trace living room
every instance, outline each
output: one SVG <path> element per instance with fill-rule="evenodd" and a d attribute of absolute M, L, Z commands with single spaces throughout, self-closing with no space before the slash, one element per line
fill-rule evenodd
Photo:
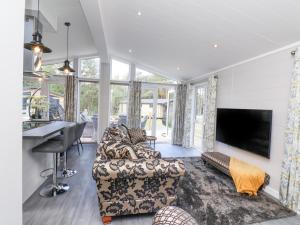
<path fill-rule="evenodd" d="M 0 66 L 4 74 L 10 74 L 10 79 L 1 76 L 1 90 L 4 102 L 1 123 L 4 128 L 1 134 L 5 151 L 1 151 L 2 165 L 1 224 L 147 224 L 265 224 L 300 224 L 299 128 L 300 31 L 298 27 L 300 4 L 295 0 L 238 1 L 200 0 L 181 1 L 175 0 L 166 1 L 76 0 L 13 0 L 3 4 L 10 10 L 3 11 L 1 26 L 11 34 L 2 37 L 1 56 L 5 61 Z M 14 120 L 8 120 L 6 115 L 14 115 Z"/>

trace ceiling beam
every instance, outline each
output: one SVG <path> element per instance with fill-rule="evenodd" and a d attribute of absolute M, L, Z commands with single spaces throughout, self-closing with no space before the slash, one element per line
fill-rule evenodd
<path fill-rule="evenodd" d="M 103 24 L 101 13 L 100 4 L 99 0 L 80 0 L 80 3 L 86 18 L 94 43 L 97 49 L 99 55 L 101 59 L 101 62 L 109 62 L 109 59 L 107 51 L 107 47 L 104 33 Z"/>

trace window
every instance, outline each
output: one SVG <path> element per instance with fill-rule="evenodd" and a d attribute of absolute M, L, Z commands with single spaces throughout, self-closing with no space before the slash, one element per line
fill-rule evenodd
<path fill-rule="evenodd" d="M 80 60 L 80 71 L 79 76 L 85 78 L 99 78 L 100 72 L 100 58 L 86 58 Z"/>
<path fill-rule="evenodd" d="M 126 85 L 113 85 L 112 83 L 111 87 L 111 91 L 110 114 L 110 126 L 114 126 L 122 124 L 127 124 L 127 120 L 128 98 L 128 86 Z"/>
<path fill-rule="evenodd" d="M 79 93 L 80 91 L 79 100 L 79 104 L 80 120 L 82 121 L 86 121 L 87 123 L 84 132 L 83 131 L 82 141 L 87 142 L 93 142 L 97 141 L 98 127 L 98 112 L 99 90 L 99 83 L 89 82 L 79 82 Z"/>
<path fill-rule="evenodd" d="M 54 64 L 43 65 L 42 70 L 48 72 L 48 75 L 64 75 L 64 72 L 57 69 L 63 66 L 65 64 L 63 63 L 56 63 Z M 74 62 L 70 61 L 70 66 L 73 67 L 73 63 Z"/>
<path fill-rule="evenodd" d="M 141 69 L 137 68 L 136 69 L 136 80 L 139 81 L 154 83 L 161 83 L 176 84 L 177 82 L 173 80 L 172 80 L 160 75 L 151 73 Z"/>
<path fill-rule="evenodd" d="M 32 118 L 32 119 L 35 118 L 35 114 L 37 113 L 38 109 L 34 106 L 38 100 L 41 96 L 41 81 L 35 78 L 24 78 L 23 85 L 23 94 L 22 109 L 22 113 L 23 121 L 26 121 Z"/>
<path fill-rule="evenodd" d="M 193 127 L 194 137 L 194 147 L 199 148 L 203 147 L 202 146 L 203 135 L 204 129 L 204 111 L 206 95 L 206 88 L 204 87 L 196 87 L 195 91 L 194 102 L 195 105 L 194 110 L 194 122 Z"/>
<path fill-rule="evenodd" d="M 111 65 L 111 70 L 112 68 L 111 75 L 111 80 L 122 81 L 129 81 L 129 79 L 130 69 L 129 64 L 121 62 L 116 60 L 112 60 Z"/>
<path fill-rule="evenodd" d="M 64 101 L 65 89 L 65 85 L 62 83 L 50 83 L 49 86 L 49 104 L 50 102 L 49 111 L 49 119 L 52 120 L 64 120 Z"/>

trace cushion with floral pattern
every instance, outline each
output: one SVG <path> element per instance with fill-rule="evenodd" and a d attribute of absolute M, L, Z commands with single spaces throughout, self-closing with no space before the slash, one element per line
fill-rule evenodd
<path fill-rule="evenodd" d="M 145 130 L 138 128 L 130 128 L 132 129 L 128 129 L 128 133 L 132 144 L 136 144 L 141 142 L 145 142 L 146 140 L 146 134 Z"/>

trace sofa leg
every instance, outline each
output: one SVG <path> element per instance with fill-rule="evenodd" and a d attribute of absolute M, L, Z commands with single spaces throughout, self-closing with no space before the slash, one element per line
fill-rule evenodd
<path fill-rule="evenodd" d="M 103 216 L 102 219 L 103 224 L 105 225 L 111 223 L 112 219 L 112 217 L 110 216 Z"/>

